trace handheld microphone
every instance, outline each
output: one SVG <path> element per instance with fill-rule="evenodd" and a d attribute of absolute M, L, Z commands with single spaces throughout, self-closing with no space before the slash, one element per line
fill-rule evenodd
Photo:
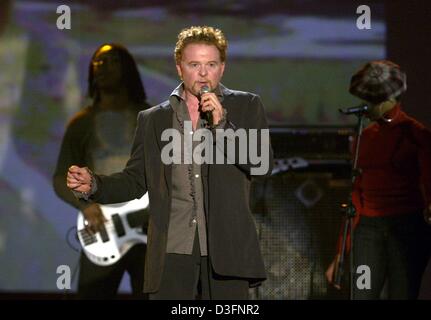
<path fill-rule="evenodd" d="M 200 95 L 211 92 L 210 88 L 208 87 L 210 86 L 205 85 L 201 87 L 200 91 Z"/>
<path fill-rule="evenodd" d="M 368 105 L 364 104 L 360 104 L 360 105 L 344 109 L 339 109 L 339 112 L 346 115 L 357 114 L 362 114 L 367 113 L 369 109 L 370 109 Z"/>
<path fill-rule="evenodd" d="M 209 125 L 212 126 L 213 122 L 212 116 L 212 112 L 210 111 L 206 111 L 208 112 L 200 112 L 203 113 L 204 119 L 206 119 Z M 199 92 L 199 99 L 200 101 L 201 97 L 203 94 L 211 92 L 211 90 L 209 86 L 205 85 L 203 86 L 202 86 Z"/>

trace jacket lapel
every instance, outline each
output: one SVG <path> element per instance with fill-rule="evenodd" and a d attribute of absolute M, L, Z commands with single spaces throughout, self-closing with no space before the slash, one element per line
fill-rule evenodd
<path fill-rule="evenodd" d="M 161 150 L 167 145 L 169 141 L 162 141 L 161 138 L 162 134 L 165 129 L 169 129 L 173 127 L 173 110 L 168 100 L 160 104 L 160 112 L 156 112 L 154 127 L 158 145 L 159 147 L 159 153 L 161 156 Z M 166 165 L 162 163 L 162 166 L 164 170 L 165 181 L 167 186 L 168 193 L 171 194 L 172 184 L 172 164 Z M 231 95 L 233 92 L 220 83 L 220 89 L 224 97 Z M 229 108 L 229 104 L 227 103 L 226 107 Z"/>
<path fill-rule="evenodd" d="M 155 118 L 154 128 L 158 146 L 159 146 L 159 155 L 161 155 L 161 151 L 170 141 L 162 141 L 161 137 L 164 130 L 172 128 L 173 124 L 172 122 L 173 116 L 173 111 L 168 100 L 160 105 L 160 112 L 156 113 L 157 115 Z M 161 163 L 163 169 L 168 192 L 170 196 L 172 184 L 172 164 L 168 165 Z"/>
<path fill-rule="evenodd" d="M 225 108 L 227 110 L 228 114 L 229 114 L 231 106 L 230 101 L 231 100 L 227 97 L 233 94 L 232 90 L 229 89 L 222 84 L 220 83 L 219 85 L 220 91 L 223 97 L 223 99 L 221 103 L 224 109 Z"/>

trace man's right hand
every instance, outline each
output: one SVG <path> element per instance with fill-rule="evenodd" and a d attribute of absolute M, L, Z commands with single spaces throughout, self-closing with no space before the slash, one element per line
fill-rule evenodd
<path fill-rule="evenodd" d="M 340 255 L 338 254 L 331 263 L 328 268 L 325 274 L 327 281 L 337 289 L 341 289 L 340 285 L 334 284 L 334 279 L 336 272 L 337 267 L 338 269 L 338 264 L 340 257 Z"/>
<path fill-rule="evenodd" d="M 90 232 L 94 233 L 102 230 L 105 222 L 107 221 L 104 216 L 100 207 L 97 203 L 93 203 L 88 206 L 82 210 L 82 212 L 84 216 L 85 222 L 86 220 L 85 226 Z"/>
<path fill-rule="evenodd" d="M 77 166 L 73 165 L 69 168 L 67 175 L 67 187 L 75 191 L 85 193 L 89 193 L 91 190 L 91 175 L 87 169 L 88 168 L 81 168 Z"/>

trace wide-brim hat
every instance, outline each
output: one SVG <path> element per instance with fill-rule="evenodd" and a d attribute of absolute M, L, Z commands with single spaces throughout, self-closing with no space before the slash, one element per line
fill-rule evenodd
<path fill-rule="evenodd" d="M 398 97 L 407 90 L 406 75 L 397 64 L 387 60 L 378 60 L 376 61 L 372 61 L 366 64 L 352 76 L 350 84 L 349 92 L 363 100 L 374 103 L 378 103 Z"/>

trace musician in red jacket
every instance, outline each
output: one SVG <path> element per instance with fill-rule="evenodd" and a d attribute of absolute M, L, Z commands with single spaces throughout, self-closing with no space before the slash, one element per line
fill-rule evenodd
<path fill-rule="evenodd" d="M 396 64 L 386 60 L 369 62 L 352 77 L 349 92 L 361 99 L 371 108 L 366 115 L 371 121 L 370 125 L 364 129 L 360 144 L 358 163 L 360 172 L 353 189 L 352 198 L 356 213 L 353 224 L 354 228 L 353 252 L 354 256 L 354 271 L 361 265 L 369 266 L 371 274 L 371 288 L 358 289 L 356 281 L 361 274 L 355 274 L 353 285 L 353 299 L 379 299 L 386 280 L 388 285 L 388 299 L 416 299 L 422 273 L 427 260 L 430 241 L 428 227 L 424 221 L 423 215 L 428 216 L 431 210 L 431 131 L 415 119 L 405 113 L 401 107 L 400 96 L 406 89 L 406 76 Z M 327 270 L 326 275 L 329 282 L 333 281 L 334 272 L 340 252 L 342 237 L 341 233 L 338 249 L 338 254 Z M 347 251 L 351 249 L 347 240 Z"/>

